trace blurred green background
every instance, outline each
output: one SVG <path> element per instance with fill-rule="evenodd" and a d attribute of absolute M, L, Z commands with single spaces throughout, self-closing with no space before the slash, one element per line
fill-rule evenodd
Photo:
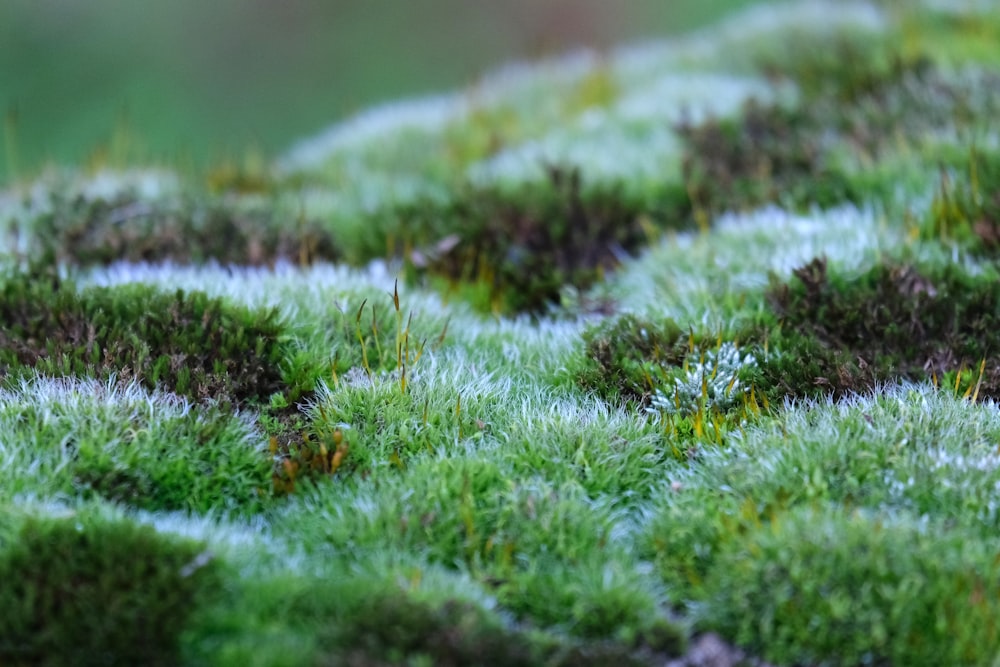
<path fill-rule="evenodd" d="M 749 0 L 183 0 L 1 0 L 0 5 L 0 109 L 4 114 L 4 153 L 0 181 L 30 176 L 47 164 L 79 164 L 111 155 L 115 161 L 163 163 L 196 170 L 226 160 L 241 160 L 252 154 L 269 157 L 295 141 L 371 104 L 389 99 L 461 87 L 505 61 L 539 58 L 583 46 L 604 49 L 621 43 L 681 33 L 705 25 Z"/>

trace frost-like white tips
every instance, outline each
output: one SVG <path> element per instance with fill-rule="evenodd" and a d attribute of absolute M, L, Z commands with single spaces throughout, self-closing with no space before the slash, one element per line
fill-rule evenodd
<path fill-rule="evenodd" d="M 664 387 L 657 388 L 651 399 L 651 411 L 672 414 L 690 415 L 699 412 L 725 411 L 739 402 L 751 389 L 740 381 L 740 372 L 756 366 L 756 360 L 751 353 L 742 353 L 733 342 L 724 342 L 719 348 L 702 351 L 696 350 L 687 358 L 680 376 L 674 378 Z"/>

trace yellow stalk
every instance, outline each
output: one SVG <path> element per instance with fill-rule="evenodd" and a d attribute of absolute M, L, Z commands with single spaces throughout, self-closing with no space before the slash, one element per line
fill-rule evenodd
<path fill-rule="evenodd" d="M 986 360 L 985 356 L 981 361 L 978 378 L 975 386 L 975 390 L 972 397 L 972 403 L 976 403 L 982 382 L 985 369 Z"/>

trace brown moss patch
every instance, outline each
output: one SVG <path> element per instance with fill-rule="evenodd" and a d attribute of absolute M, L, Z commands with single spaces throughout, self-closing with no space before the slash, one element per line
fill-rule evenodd
<path fill-rule="evenodd" d="M 50 211 L 34 222 L 36 241 L 42 248 L 62 262 L 81 265 L 108 264 L 117 261 L 172 262 L 184 264 L 212 261 L 231 265 L 270 266 L 281 260 L 307 265 L 317 260 L 336 261 L 341 254 L 331 233 L 315 221 L 291 216 L 286 221 L 267 209 L 240 207 L 223 198 L 147 200 L 131 194 L 123 194 L 110 199 L 66 198 L 53 192 Z"/>
<path fill-rule="evenodd" d="M 767 297 L 781 324 L 769 343 L 775 351 L 762 366 L 764 385 L 791 397 L 869 391 L 881 382 L 897 379 L 923 380 L 933 378 L 964 390 L 973 387 L 976 397 L 1000 397 L 1000 317 L 995 306 L 1000 295 L 995 277 L 972 276 L 954 265 L 930 272 L 908 265 L 881 264 L 855 279 L 829 275 L 825 259 L 819 258 L 795 271 L 795 279 L 787 284 L 773 284 Z"/>
<path fill-rule="evenodd" d="M 71 279 L 61 278 L 51 269 L 36 269 L 31 272 L 4 276 L 0 288 L 0 376 L 19 375 L 29 368 L 44 374 L 107 377 L 113 374 L 123 381 L 134 379 L 151 388 L 159 386 L 197 400 L 209 400 L 233 406 L 262 400 L 283 387 L 281 365 L 284 358 L 283 329 L 275 310 L 257 311 L 233 305 L 199 292 L 163 292 L 144 284 L 79 289 Z"/>
<path fill-rule="evenodd" d="M 506 190 L 499 187 L 470 187 L 444 205 L 424 202 L 399 211 L 400 228 L 409 231 L 419 249 L 408 253 L 407 259 L 415 277 L 440 276 L 450 282 L 483 285 L 492 308 L 502 312 L 539 311 L 558 300 L 562 285 L 586 288 L 649 240 L 650 216 L 650 208 L 627 197 L 619 187 L 585 188 L 578 169 L 551 167 L 544 184 Z"/>

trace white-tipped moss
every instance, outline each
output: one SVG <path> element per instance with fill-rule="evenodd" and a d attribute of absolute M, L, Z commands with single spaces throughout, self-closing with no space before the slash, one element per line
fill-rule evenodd
<path fill-rule="evenodd" d="M 147 522 L 165 536 L 195 538 L 207 546 L 184 569 L 217 559 L 229 569 L 224 593 L 184 637 L 186 664 L 310 664 L 348 659 L 419 662 L 433 650 L 414 639 L 414 629 L 530 647 L 518 660 L 557 664 L 561 655 L 668 659 L 653 631 L 680 613 L 791 662 L 837 662 L 839 654 L 816 647 L 816 636 L 858 645 L 864 660 L 906 656 L 906 664 L 921 664 L 913 645 L 895 641 L 924 619 L 914 609 L 932 609 L 930 628 L 952 627 L 973 609 L 985 620 L 994 579 L 961 579 L 995 567 L 996 528 L 1000 527 L 1000 417 L 995 404 L 977 395 L 992 356 L 983 360 L 978 383 L 974 368 L 949 369 L 955 382 L 877 384 L 872 393 L 834 400 L 765 403 L 768 387 L 753 385 L 769 359 L 780 358 L 779 316 L 764 297 L 772 281 L 785 282 L 817 256 L 844 285 L 886 262 L 991 275 L 993 260 L 919 233 L 945 174 L 966 177 L 954 163 L 970 133 L 979 149 L 996 149 L 996 134 L 985 121 L 967 126 L 948 117 L 949 97 L 913 77 L 890 95 L 897 108 L 906 94 L 945 119 L 918 140 L 894 142 L 884 153 L 853 152 L 843 140 L 830 163 L 845 169 L 845 178 L 877 181 L 879 192 L 858 202 L 796 211 L 771 205 L 700 220 L 704 229 L 659 235 L 636 258 L 618 251 L 621 265 L 593 288 L 567 287 L 563 304 L 540 316 L 489 317 L 417 280 L 407 285 L 401 261 L 263 267 L 118 263 L 75 270 L 80 288 L 146 283 L 221 297 L 228 303 L 278 308 L 282 325 L 282 382 L 309 375 L 293 399 L 284 385 L 238 412 L 117 381 L 39 377 L 9 382 L 0 390 L 0 510 L 20 517 L 71 518 L 81 508 L 107 519 Z M 459 188 L 544 184 L 549 163 L 578 167 L 585 187 L 621 185 L 623 196 L 659 203 L 665 185 L 680 185 L 687 146 L 673 125 L 682 119 L 739 118 L 745 100 L 796 107 L 807 94 L 790 82 L 774 86 L 758 68 L 763 58 L 788 57 L 789 44 L 828 45 L 845 36 L 888 41 L 900 28 L 900 14 L 884 3 L 806 1 L 753 8 L 692 37 L 518 64 L 485 77 L 466 90 L 374 108 L 295 146 L 275 165 L 273 201 L 264 193 L 225 196 L 234 208 L 272 204 L 279 220 L 298 225 L 301 206 L 363 261 L 406 240 L 377 235 L 392 226 L 400 204 L 452 202 Z M 50 177 L 0 193 L 1 253 L 22 257 L 34 219 L 50 210 L 50 195 L 113 198 L 126 193 L 140 201 L 176 196 L 181 188 L 175 176 L 143 171 Z M 823 587 L 802 562 L 836 582 L 839 571 L 857 574 L 851 590 L 835 586 L 835 603 L 882 624 L 883 640 L 871 643 L 870 627 L 826 626 Z M 973 111 L 991 110 L 982 61 L 944 70 Z M 632 340 L 626 325 L 588 350 L 589 322 L 634 314 L 641 335 Z M 592 360 L 613 390 L 632 372 L 631 394 L 584 387 L 581 367 Z M 794 616 L 771 621 L 807 599 L 818 630 L 803 634 Z M 765 619 L 774 644 L 755 646 L 745 619 Z M 742 325 L 759 325 L 774 336 L 751 341 L 725 339 Z M 974 18 L 986 3 L 923 4 Z M 880 567 L 896 577 L 870 597 L 864 580 Z M 657 214 L 689 214 L 673 202 Z M 937 593 L 960 590 L 957 606 Z"/>

